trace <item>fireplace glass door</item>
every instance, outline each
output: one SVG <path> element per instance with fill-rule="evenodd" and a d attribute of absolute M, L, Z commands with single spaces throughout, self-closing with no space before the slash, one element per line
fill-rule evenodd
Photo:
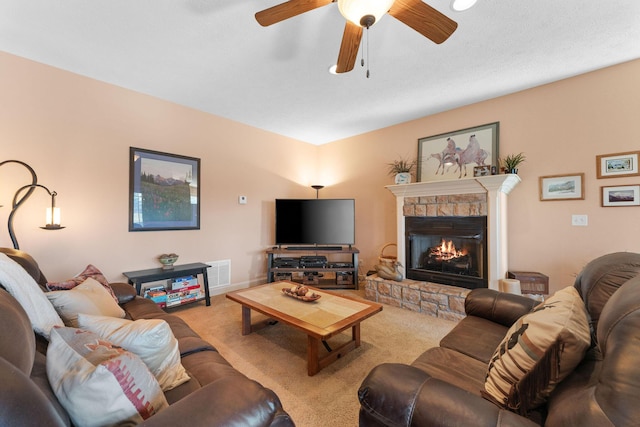
<path fill-rule="evenodd" d="M 486 275 L 487 267 L 487 244 L 486 239 L 487 219 L 485 215 L 475 217 L 406 217 L 406 277 L 411 279 L 464 287 L 470 289 L 489 286 Z"/>

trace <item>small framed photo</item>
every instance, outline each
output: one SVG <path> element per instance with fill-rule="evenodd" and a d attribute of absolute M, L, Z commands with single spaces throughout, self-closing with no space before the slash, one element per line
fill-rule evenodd
<path fill-rule="evenodd" d="M 138 148 L 130 147 L 130 178 L 129 201 L 129 231 L 183 230 L 200 229 L 200 159 Z"/>
<path fill-rule="evenodd" d="M 571 200 L 584 200 L 584 173 L 575 173 L 577 174 L 542 176 L 539 179 L 540 195 L 540 201 Z"/>
<path fill-rule="evenodd" d="M 605 186 L 601 187 L 602 191 L 601 205 L 604 207 L 625 206 L 640 206 L 640 185 L 627 185 L 625 186 Z"/>
<path fill-rule="evenodd" d="M 474 169 L 474 177 L 478 177 L 489 176 L 491 175 L 491 167 L 488 165 L 484 165 L 482 166 L 475 166 Z"/>
<path fill-rule="evenodd" d="M 638 165 L 640 155 L 640 151 L 629 152 L 603 155 L 596 156 L 597 179 L 636 176 L 640 175 L 640 171 Z"/>

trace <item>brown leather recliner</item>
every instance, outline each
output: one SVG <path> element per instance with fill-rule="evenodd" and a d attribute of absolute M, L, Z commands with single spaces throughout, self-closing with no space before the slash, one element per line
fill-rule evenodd
<path fill-rule="evenodd" d="M 466 317 L 442 340 L 439 347 L 428 349 L 410 365 L 389 363 L 376 366 L 365 379 L 358 392 L 361 405 L 359 426 L 532 426 L 541 425 L 557 427 L 574 426 L 640 426 L 640 316 L 640 253 L 614 253 L 595 259 L 586 266 L 577 278 L 574 285 L 581 295 L 590 316 L 593 330 L 592 347 L 577 368 L 553 391 L 546 404 L 525 416 L 515 414 L 481 397 L 488 361 L 512 323 L 531 310 L 534 304 L 530 299 L 486 289 L 473 290 L 465 301 Z"/>

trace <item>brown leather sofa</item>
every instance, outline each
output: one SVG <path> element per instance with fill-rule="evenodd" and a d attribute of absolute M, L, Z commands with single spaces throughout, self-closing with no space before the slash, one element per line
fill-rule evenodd
<path fill-rule="evenodd" d="M 136 296 L 132 286 L 121 283 L 112 285 L 122 307 L 130 319 L 157 318 L 167 321 L 179 343 L 182 364 L 191 378 L 188 382 L 164 393 L 170 406 L 147 420 L 141 425 L 150 426 L 176 426 L 180 425 L 199 426 L 294 426 L 293 422 L 283 409 L 278 397 L 272 391 L 249 379 L 234 369 L 210 344 L 203 340 L 179 317 L 166 313 L 149 300 Z M 28 317 L 18 302 L 5 289 L 0 289 L 0 381 L 0 426 L 70 426 L 71 422 L 68 415 L 59 403 L 49 385 L 46 372 L 46 340 L 34 334 Z M 34 259 L 25 253 L 11 249 L 0 248 L 5 253 L 24 267 L 35 280 L 42 286 L 47 282 Z"/>
<path fill-rule="evenodd" d="M 640 253 L 614 253 L 592 260 L 580 273 L 574 285 L 585 303 L 592 327 L 592 347 L 577 368 L 556 387 L 546 404 L 524 417 L 504 409 L 481 397 L 489 359 L 509 328 L 520 316 L 529 312 L 535 303 L 528 298 L 484 289 L 472 290 L 465 302 L 466 317 L 440 342 L 440 347 L 428 349 L 410 365 L 389 363 L 376 366 L 365 379 L 358 392 L 360 403 L 360 426 L 537 426 L 640 426 Z"/>

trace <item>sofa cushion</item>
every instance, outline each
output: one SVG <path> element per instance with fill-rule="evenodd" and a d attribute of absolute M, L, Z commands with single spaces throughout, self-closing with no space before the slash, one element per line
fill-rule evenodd
<path fill-rule="evenodd" d="M 55 310 L 31 275 L 28 274 L 26 270 L 13 260 L 3 253 L 0 253 L 0 283 L 20 304 L 26 313 L 34 331 L 48 338 L 50 331 L 53 326 L 62 326 L 63 322 Z"/>
<path fill-rule="evenodd" d="M 88 278 L 92 278 L 102 285 L 116 302 L 117 304 L 118 299 L 112 289 L 108 282 L 100 270 L 93 265 L 89 264 L 83 271 L 72 278 L 61 282 L 46 282 L 47 289 L 51 291 L 66 290 L 72 289 L 84 282 Z"/>
<path fill-rule="evenodd" d="M 439 345 L 459 352 L 471 357 L 484 363 L 486 372 L 486 365 L 491 359 L 497 347 L 503 339 L 509 328 L 501 324 L 484 318 L 471 315 L 467 315 L 441 340 Z"/>
<path fill-rule="evenodd" d="M 524 414 L 542 404 L 556 385 L 574 369 L 582 359 L 591 342 L 587 314 L 583 302 L 575 288 L 568 287 L 557 292 L 546 301 L 537 306 L 532 312 L 521 317 L 508 331 L 505 337 L 496 350 L 488 368 L 484 390 L 486 397 L 502 406 L 519 413 Z"/>
<path fill-rule="evenodd" d="M 181 363 L 178 342 L 166 321 L 158 319 L 141 319 L 135 321 L 110 317 L 88 315 L 81 313 L 78 316 L 78 327 L 94 332 L 104 339 L 124 348 L 140 357 L 157 379 L 163 391 L 169 390 L 189 380 L 189 377 Z"/>
<path fill-rule="evenodd" d="M 60 402 L 68 412 L 75 425 L 89 427 L 122 424 L 126 423 L 137 424 L 166 408 L 168 404 L 157 381 L 139 357 L 100 338 L 97 334 L 75 328 L 59 327 L 53 329 L 47 353 L 47 373 L 51 386 Z"/>
<path fill-rule="evenodd" d="M 424 371 L 432 377 L 449 383 L 474 394 L 480 396 L 486 373 L 486 362 L 482 362 L 457 351 L 441 347 L 434 347 L 427 350 L 412 363 L 412 366 Z"/>
<path fill-rule="evenodd" d="M 102 285 L 92 278 L 87 278 L 84 282 L 70 290 L 64 291 L 53 291 L 45 293 L 46 296 L 53 305 L 62 318 L 66 326 L 78 327 L 77 321 L 78 313 L 82 313 L 94 315 L 99 315 L 123 318 L 125 314 L 124 310 L 115 302 L 111 296 Z"/>

